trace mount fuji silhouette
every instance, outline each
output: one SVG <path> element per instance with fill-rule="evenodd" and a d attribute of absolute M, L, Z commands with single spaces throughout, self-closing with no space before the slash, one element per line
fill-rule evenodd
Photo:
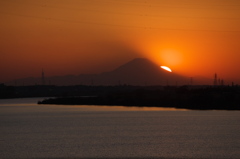
<path fill-rule="evenodd" d="M 176 83 L 181 83 L 186 82 L 186 78 L 182 76 L 176 74 L 162 69 L 157 65 L 149 60 L 145 58 L 137 58 L 125 64 L 110 72 L 106 72 L 99 75 L 100 78 L 105 81 L 106 85 L 108 83 L 112 83 L 112 84 L 117 82 L 120 84 L 141 85 L 168 85 L 166 84 L 172 85 L 176 85 Z"/>
<path fill-rule="evenodd" d="M 71 75 L 63 76 L 45 77 L 46 84 L 57 85 L 141 85 L 177 85 L 175 84 L 181 85 L 186 84 L 189 80 L 188 78 L 184 77 L 172 72 L 169 72 L 160 68 L 159 66 L 149 60 L 145 58 L 136 58 L 131 61 L 124 64 L 114 70 L 109 72 L 105 72 L 98 74 L 82 74 L 77 76 Z M 20 84 L 24 83 L 24 85 L 30 85 L 41 84 L 41 78 L 26 78 L 24 79 L 19 79 L 13 82 Z M 46 83 L 51 80 L 51 83 Z M 8 84 L 10 83 L 5 83 Z"/>

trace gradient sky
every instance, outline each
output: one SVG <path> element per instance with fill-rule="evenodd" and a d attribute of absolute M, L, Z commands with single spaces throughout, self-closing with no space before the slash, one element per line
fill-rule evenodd
<path fill-rule="evenodd" d="M 170 67 L 173 71 L 186 76 L 204 76 L 210 78 L 216 73 L 222 78 L 228 81 L 240 82 L 240 0 L 234 0 L 118 0 L 4 0 L 0 0 L 0 83 L 5 81 L 28 77 L 40 77 L 43 68 L 47 76 L 88 73 L 98 73 L 106 71 L 110 71 L 123 64 L 137 57 L 146 57 L 158 64 Z"/>

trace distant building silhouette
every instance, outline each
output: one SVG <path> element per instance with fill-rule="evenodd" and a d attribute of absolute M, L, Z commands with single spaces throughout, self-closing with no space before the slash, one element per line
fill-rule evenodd
<path fill-rule="evenodd" d="M 221 85 L 224 86 L 224 80 L 222 78 L 221 83 Z"/>
<path fill-rule="evenodd" d="M 219 85 L 220 86 L 224 86 L 224 80 L 220 78 L 219 79 L 216 73 L 214 75 L 214 79 L 213 83 L 215 86 Z"/>
<path fill-rule="evenodd" d="M 42 70 L 42 78 L 41 76 L 42 80 L 42 85 L 45 85 L 45 75 L 43 69 Z"/>
<path fill-rule="evenodd" d="M 190 77 L 190 85 L 193 85 L 193 77 Z"/>
<path fill-rule="evenodd" d="M 214 83 L 215 87 L 218 83 L 217 75 L 215 72 L 214 79 L 213 85 Z"/>

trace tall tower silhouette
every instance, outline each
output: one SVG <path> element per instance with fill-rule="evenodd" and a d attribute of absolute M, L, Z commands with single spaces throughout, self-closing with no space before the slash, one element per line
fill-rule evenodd
<path fill-rule="evenodd" d="M 214 79 L 214 85 L 216 86 L 218 83 L 217 74 L 215 72 Z"/>
<path fill-rule="evenodd" d="M 45 77 L 43 69 L 42 70 L 42 85 L 45 85 Z"/>

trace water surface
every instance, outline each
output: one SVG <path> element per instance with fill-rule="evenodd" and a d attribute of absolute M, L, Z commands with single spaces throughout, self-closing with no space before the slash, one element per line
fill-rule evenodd
<path fill-rule="evenodd" d="M 171 109 L 131 107 L 87 106 L 36 105 L 36 102 L 41 99 L 35 98 L 25 99 L 0 100 L 0 158 L 117 158 L 128 158 L 126 157 L 140 158 L 239 158 L 240 154 L 240 111 L 192 111 Z"/>

